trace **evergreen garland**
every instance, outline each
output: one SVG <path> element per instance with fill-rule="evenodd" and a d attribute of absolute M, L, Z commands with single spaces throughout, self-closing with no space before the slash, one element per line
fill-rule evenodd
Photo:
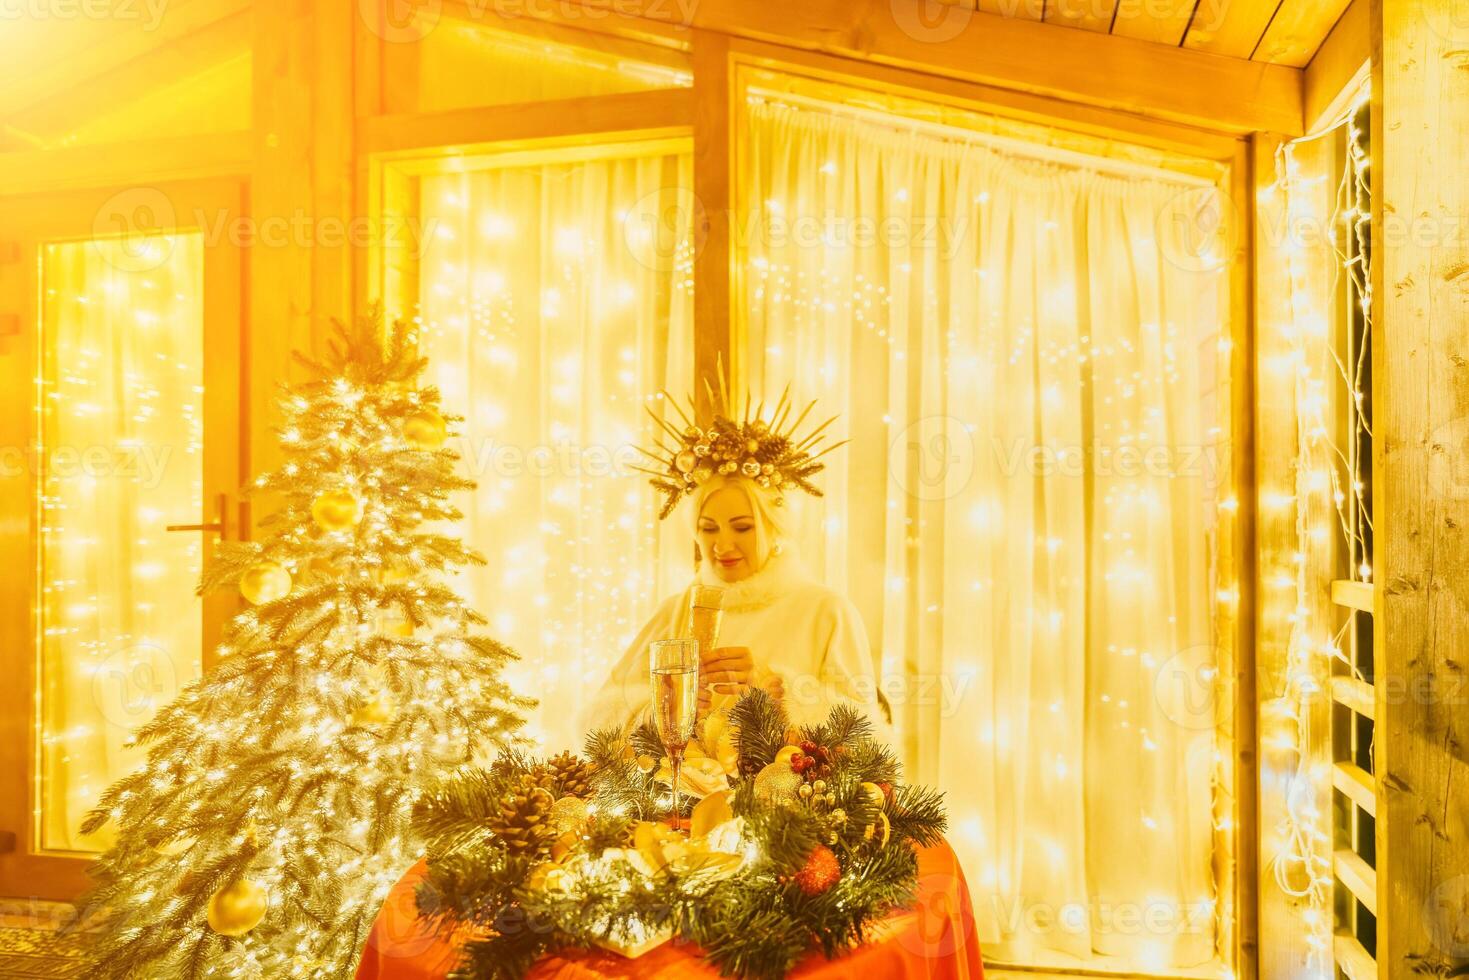
<path fill-rule="evenodd" d="M 417 892 L 418 910 L 445 934 L 473 937 L 463 943 L 451 980 L 520 980 L 548 950 L 600 946 L 623 949 L 661 932 L 698 945 L 706 959 L 727 977 L 781 979 L 814 946 L 831 959 L 863 942 L 872 923 L 915 898 L 917 847 L 937 843 L 946 826 L 942 794 L 923 787 L 896 785 L 900 766 L 860 712 L 840 705 L 820 724 L 793 731 L 782 707 L 763 691 L 754 690 L 727 711 L 738 756 L 724 789 L 693 808 L 692 837 L 678 840 L 660 823 L 670 808 L 668 785 L 656 778 L 664 749 L 646 724 L 624 738 L 618 730 L 593 731 L 582 749 L 593 770 L 583 820 L 560 833 L 550 851 L 526 857 L 485 830 L 486 823 L 526 776 L 549 771 L 548 763 L 514 754 L 502 755 L 490 769 L 466 768 L 439 783 L 418 804 L 414 829 L 429 842 L 427 873 Z M 831 761 L 823 778 L 802 777 L 789 761 L 809 749 Z M 709 813 L 727 821 L 711 829 Z M 564 796 L 559 807 L 578 807 Z"/>

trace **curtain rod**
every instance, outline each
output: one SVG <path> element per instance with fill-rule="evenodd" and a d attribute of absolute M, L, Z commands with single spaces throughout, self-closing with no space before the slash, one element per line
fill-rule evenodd
<path fill-rule="evenodd" d="M 790 93 L 751 87 L 746 94 L 770 102 L 786 102 L 835 114 L 843 114 L 877 123 L 901 131 L 911 130 L 928 133 L 953 140 L 984 145 L 1018 156 L 1059 163 L 1079 169 L 1133 176 L 1144 176 L 1182 185 L 1214 188 L 1218 183 L 1207 178 L 1133 162 L 1113 159 L 1035 143 L 1020 139 L 976 132 L 952 125 L 915 119 L 892 113 Z"/>

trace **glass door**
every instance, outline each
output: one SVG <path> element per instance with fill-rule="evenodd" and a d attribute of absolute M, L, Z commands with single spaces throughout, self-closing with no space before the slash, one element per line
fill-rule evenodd
<path fill-rule="evenodd" d="M 111 842 L 107 830 L 84 838 L 77 828 L 108 784 L 143 761 L 144 751 L 130 744 L 133 731 L 200 674 L 234 601 L 194 595 L 200 571 L 218 538 L 238 536 L 243 515 L 234 497 L 242 474 L 240 393 L 241 251 L 221 230 L 237 227 L 242 188 L 236 183 L 193 183 L 0 200 L 0 482 L 0 557 L 17 585 L 0 597 L 0 655 L 9 683 L 0 687 L 0 895 L 68 900 L 85 887 L 85 863 Z"/>

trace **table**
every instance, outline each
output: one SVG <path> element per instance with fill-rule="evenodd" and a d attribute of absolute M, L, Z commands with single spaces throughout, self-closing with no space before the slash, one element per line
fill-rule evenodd
<path fill-rule="evenodd" d="M 870 980 L 982 980 L 983 970 L 971 901 L 963 875 L 951 848 L 943 843 L 918 851 L 918 899 L 913 909 L 895 913 L 876 925 L 872 941 L 831 962 L 813 949 L 788 977 L 815 980 L 861 977 Z M 371 930 L 355 980 L 443 980 L 458 957 L 454 943 L 437 936 L 416 914 L 414 890 L 426 871 L 421 861 L 391 890 Z M 545 956 L 529 975 L 529 980 L 662 980 L 717 979 L 720 973 L 701 959 L 697 947 L 671 941 L 633 960 L 610 952 L 573 950 Z"/>

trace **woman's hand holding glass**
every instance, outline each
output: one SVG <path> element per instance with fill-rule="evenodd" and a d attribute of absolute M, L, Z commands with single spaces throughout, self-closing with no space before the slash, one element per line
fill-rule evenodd
<path fill-rule="evenodd" d="M 778 701 L 783 700 L 786 693 L 783 678 L 776 673 L 766 673 L 758 677 L 752 653 L 748 647 L 728 646 L 701 651 L 699 711 L 706 711 L 710 705 L 712 693 L 731 694 L 738 697 L 754 686 L 761 687 Z"/>

